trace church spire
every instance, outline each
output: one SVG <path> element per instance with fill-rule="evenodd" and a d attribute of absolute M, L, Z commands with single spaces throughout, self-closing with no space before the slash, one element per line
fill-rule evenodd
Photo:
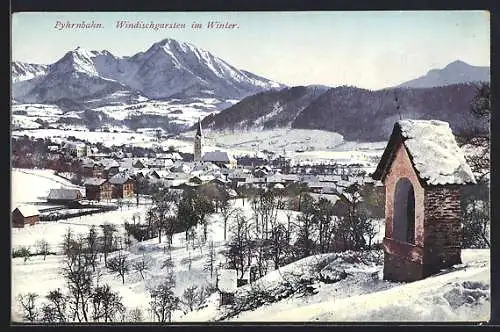
<path fill-rule="evenodd" d="M 196 136 L 197 136 L 201 137 L 202 135 L 202 133 L 201 122 L 199 118 L 198 122 L 197 131 Z"/>

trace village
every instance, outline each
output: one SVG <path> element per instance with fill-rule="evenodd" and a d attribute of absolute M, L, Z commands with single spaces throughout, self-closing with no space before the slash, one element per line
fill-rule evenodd
<path fill-rule="evenodd" d="M 44 142 L 42 148 L 46 161 L 46 168 L 53 169 L 58 176 L 81 186 L 84 190 L 61 188 L 51 188 L 44 205 L 39 204 L 38 212 L 42 221 L 85 215 L 85 209 L 94 214 L 100 206 L 102 211 L 107 211 L 111 208 L 117 208 L 122 204 L 139 204 L 139 197 L 151 194 L 151 186 L 160 185 L 166 188 L 182 190 L 212 184 L 224 190 L 229 197 L 234 198 L 245 196 L 251 190 L 274 190 L 284 192 L 302 187 L 316 198 L 322 197 L 341 204 L 346 198 L 343 194 L 343 190 L 353 184 L 372 187 L 383 197 L 384 193 L 382 183 L 372 179 L 363 167 L 359 163 L 303 164 L 291 166 L 290 161 L 280 156 L 270 159 L 246 157 L 235 158 L 226 151 L 209 151 L 202 154 L 202 128 L 199 126 L 194 147 L 194 154 L 179 153 L 171 146 L 169 151 L 141 153 L 141 157 L 134 156 L 133 152 L 124 153 L 122 149 L 109 149 L 105 152 L 100 152 L 97 146 L 88 145 L 80 141 L 63 140 Z M 23 159 L 31 157 L 31 153 L 27 153 L 18 158 L 14 152 L 14 168 L 18 164 L 23 165 Z M 13 227 L 24 227 L 16 212 Z M 64 214 L 56 212 L 63 209 L 76 209 L 76 213 Z M 27 223 L 33 224 L 33 216 L 23 216 L 32 219 Z"/>

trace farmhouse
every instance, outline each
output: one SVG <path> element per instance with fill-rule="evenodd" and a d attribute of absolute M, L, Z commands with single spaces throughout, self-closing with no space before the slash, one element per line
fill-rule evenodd
<path fill-rule="evenodd" d="M 12 226 L 18 228 L 22 228 L 26 224 L 32 225 L 36 224 L 39 220 L 39 211 L 35 208 L 31 206 L 20 206 L 15 208 L 12 212 Z"/>
<path fill-rule="evenodd" d="M 58 204 L 63 204 L 68 206 L 78 204 L 78 201 L 83 198 L 82 193 L 77 189 L 51 189 L 47 198 L 47 203 Z"/>
<path fill-rule="evenodd" d="M 89 200 L 98 200 L 96 201 L 104 200 L 112 198 L 112 184 L 105 179 L 95 178 L 88 178 L 84 183 L 85 188 L 86 192 L 86 198 Z"/>
<path fill-rule="evenodd" d="M 384 249 L 384 279 L 400 281 L 412 281 L 421 279 L 453 265 L 461 263 L 461 229 L 460 186 L 475 183 L 473 174 L 456 142 L 448 123 L 434 120 L 399 120 L 394 126 L 391 136 L 380 161 L 372 177 L 383 182 L 386 191 L 385 214 L 386 223 L 383 243 Z"/>
<path fill-rule="evenodd" d="M 112 198 L 128 198 L 133 197 L 134 191 L 134 181 L 127 175 L 121 174 L 117 174 L 112 177 L 109 180 L 112 186 Z"/>

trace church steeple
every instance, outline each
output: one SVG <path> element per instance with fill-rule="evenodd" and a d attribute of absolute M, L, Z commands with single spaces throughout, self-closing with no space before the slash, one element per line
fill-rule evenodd
<path fill-rule="evenodd" d="M 202 159 L 202 133 L 201 122 L 199 118 L 196 134 L 194 138 L 194 161 L 201 161 Z"/>
<path fill-rule="evenodd" d="M 196 136 L 200 136 L 201 137 L 202 135 L 202 131 L 200 118 L 198 122 L 198 123 Z"/>

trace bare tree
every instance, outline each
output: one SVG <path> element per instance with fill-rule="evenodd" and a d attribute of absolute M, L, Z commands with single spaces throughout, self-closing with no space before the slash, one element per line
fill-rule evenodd
<path fill-rule="evenodd" d="M 230 218 L 234 215 L 238 213 L 241 213 L 241 209 L 236 208 L 232 208 L 228 201 L 226 204 L 222 204 L 220 207 L 220 213 L 223 218 L 224 226 L 224 241 L 228 240 L 227 239 L 227 224 Z"/>
<path fill-rule="evenodd" d="M 66 281 L 69 292 L 68 303 L 74 320 L 75 318 L 80 322 L 84 321 L 88 323 L 88 302 L 91 295 L 93 280 L 93 275 L 90 266 L 85 258 L 84 249 L 83 247 L 84 239 L 79 239 L 74 242 L 67 256 L 66 256 L 62 270 L 62 274 Z"/>
<path fill-rule="evenodd" d="M 129 265 L 127 261 L 128 255 L 126 255 L 121 251 L 119 251 L 117 255 L 113 257 L 108 260 L 108 266 L 107 266 L 110 271 L 110 272 L 115 273 L 119 276 L 120 276 L 122 280 L 122 284 L 124 284 L 125 275 L 129 272 Z"/>
<path fill-rule="evenodd" d="M 216 258 L 216 254 L 215 250 L 214 243 L 213 241 L 210 241 L 206 260 L 205 261 L 204 267 L 204 271 L 209 271 L 210 273 L 210 278 L 213 278 L 214 266 L 215 266 Z"/>
<path fill-rule="evenodd" d="M 151 261 L 150 259 L 146 259 L 145 255 L 143 253 L 142 259 L 132 264 L 132 268 L 136 271 L 139 272 L 143 280 L 144 280 L 144 276 L 143 272 L 149 270 L 151 266 Z"/>
<path fill-rule="evenodd" d="M 241 279 L 243 276 L 245 271 L 248 266 L 247 262 L 245 260 L 247 257 L 249 241 L 249 225 L 247 220 L 244 216 L 236 215 L 234 219 L 235 223 L 232 228 L 231 237 L 229 242 L 226 246 L 227 248 L 224 254 L 227 259 L 230 266 L 238 271 Z"/>
<path fill-rule="evenodd" d="M 23 319 L 24 319 L 30 322 L 34 322 L 37 318 L 39 313 L 38 312 L 36 308 L 36 300 L 38 296 L 38 294 L 29 292 L 31 293 L 17 295 L 19 296 L 18 297 L 18 302 L 20 305 L 23 311 Z"/>
<path fill-rule="evenodd" d="M 42 254 L 44 260 L 46 259 L 46 255 L 50 253 L 49 248 L 50 250 L 49 244 L 46 240 L 42 239 L 42 240 L 37 241 L 35 245 L 37 249 L 38 254 Z"/>
<path fill-rule="evenodd" d="M 190 312 L 194 310 L 197 302 L 197 292 L 198 286 L 192 286 L 185 289 L 180 300 L 180 304 L 182 304 L 184 313 Z"/>
<path fill-rule="evenodd" d="M 106 268 L 108 263 L 107 261 L 108 253 L 112 251 L 113 247 L 113 243 L 114 235 L 117 231 L 116 226 L 113 224 L 106 223 L 100 226 L 102 230 L 103 235 L 102 238 L 102 245 L 104 256 L 105 264 Z"/>
<path fill-rule="evenodd" d="M 88 264 L 92 265 L 93 272 L 95 272 L 97 264 L 97 259 L 99 251 L 98 242 L 98 236 L 96 228 L 94 225 L 92 225 L 86 238 L 86 256 Z"/>
<path fill-rule="evenodd" d="M 49 317 L 52 319 L 51 322 L 66 322 L 67 318 L 66 315 L 67 299 L 65 295 L 58 289 L 49 292 L 46 297 L 49 302 L 48 306 L 50 310 Z"/>
<path fill-rule="evenodd" d="M 142 322 L 143 320 L 143 311 L 139 308 L 133 308 L 135 309 L 131 309 L 128 314 L 129 320 L 131 322 Z"/>
<path fill-rule="evenodd" d="M 171 322 L 172 312 L 179 308 L 179 298 L 174 294 L 175 280 L 172 272 L 169 272 L 165 280 L 157 286 L 149 290 L 151 300 L 149 301 L 150 307 L 158 322 L 163 323 L 167 322 Z"/>
<path fill-rule="evenodd" d="M 94 288 L 91 296 L 93 307 L 93 320 L 96 321 L 113 322 L 118 314 L 125 312 L 125 308 L 121 301 L 122 301 L 121 297 L 116 292 L 112 292 L 109 285 L 106 284 L 102 286 L 98 286 Z"/>

